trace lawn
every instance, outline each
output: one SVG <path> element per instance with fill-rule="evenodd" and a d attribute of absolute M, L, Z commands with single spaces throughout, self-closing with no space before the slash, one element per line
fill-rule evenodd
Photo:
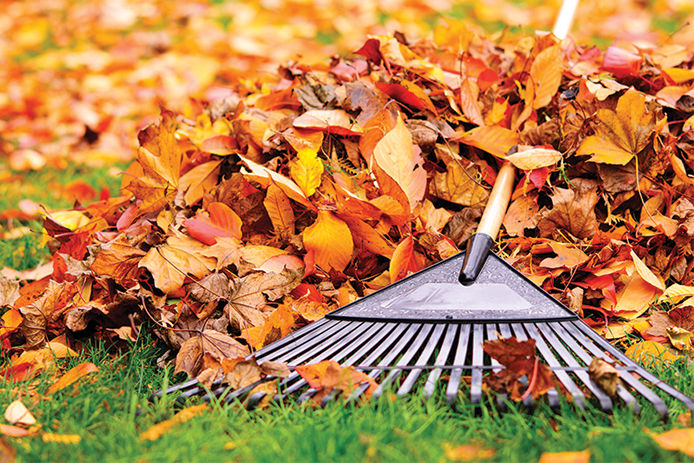
<path fill-rule="evenodd" d="M 142 2 L 95 8 L 87 2 L 58 2 L 45 13 L 18 1 L 7 11 L 12 20 L 0 27 L 11 39 L 3 62 L 11 69 L 2 78 L 22 88 L 25 94 L 0 93 L 2 113 L 0 175 L 0 269 L 10 272 L 31 270 L 51 259 L 40 215 L 70 208 L 78 210 L 96 200 L 120 196 L 122 178 L 137 177 L 125 172 L 138 152 L 138 130 L 156 120 L 160 106 L 171 109 L 186 123 L 187 150 L 226 132 L 201 115 L 206 99 L 224 95 L 225 85 L 247 93 L 254 102 L 272 95 L 271 78 L 258 77 L 295 58 L 316 64 L 317 75 L 325 74 L 326 58 L 335 56 L 336 63 L 363 44 L 367 34 L 382 34 L 399 25 L 408 36 L 428 35 L 442 16 L 477 23 L 498 42 L 497 53 L 515 37 L 550 28 L 559 2 L 512 1 L 426 3 L 414 1 L 316 5 L 296 0 L 274 9 L 273 2 L 210 1 L 208 6 Z M 454 407 L 447 405 L 442 389 L 426 400 L 416 393 L 397 400 L 391 392 L 356 406 L 335 400 L 323 408 L 290 400 L 249 411 L 239 402 L 188 400 L 183 419 L 150 438 L 156 425 L 181 416 L 176 393 L 150 402 L 150 394 L 187 379 L 184 373 L 174 374 L 175 350 L 155 336 L 156 327 L 147 319 L 138 327 L 136 340 L 123 340 L 102 329 L 69 334 L 77 355 L 58 358 L 34 378 L 14 383 L 6 378 L 0 386 L 1 409 L 19 398 L 37 420 L 23 437 L 13 437 L 5 427 L 0 435 L 0 461 L 106 461 L 110 462 L 227 461 L 260 462 L 293 461 L 355 462 L 536 461 L 546 452 L 589 452 L 591 461 L 688 461 L 686 454 L 660 447 L 650 434 L 691 426 L 691 412 L 665 394 L 661 395 L 673 412 L 665 422 L 645 400 L 639 417 L 622 406 L 609 415 L 592 406 L 583 411 L 565 401 L 554 411 L 542 399 L 533 411 L 509 401 L 507 411 L 497 411 L 493 392 L 486 393 L 482 407 L 473 407 L 463 386 Z M 645 39 L 665 41 L 682 28 L 692 9 L 673 1 L 626 2 L 622 9 L 582 1 L 574 36 L 605 49 L 626 30 L 635 43 Z M 605 211 L 604 224 L 615 237 L 618 226 L 633 233 L 634 245 L 652 268 L 658 245 L 674 246 L 654 224 L 648 229 L 646 214 L 674 221 L 658 192 L 666 189 L 670 202 L 685 190 L 681 183 L 670 189 L 654 181 L 636 196 L 611 184 L 591 206 Z M 550 167 L 535 194 L 536 210 L 551 204 L 549 188 L 580 186 L 581 176 L 605 180 L 601 168 L 574 156 L 569 163 Z M 644 366 L 683 393 L 694 397 L 694 374 L 689 353 L 672 362 L 643 358 Z M 176 197 L 177 215 L 156 214 L 144 220 L 161 226 L 152 239 L 166 241 L 168 226 L 202 212 L 203 193 L 183 208 Z M 359 168 L 336 150 L 341 162 L 320 158 L 317 190 L 323 176 L 359 177 Z M 247 140 L 275 141 L 263 117 L 232 121 Z M 690 107 L 672 104 L 662 113 L 656 130 L 681 130 Z M 587 258 L 571 270 L 560 266 L 552 269 L 564 290 L 589 274 Z M 50 389 L 66 371 L 91 362 L 98 370 L 55 392 Z M 519 110 L 521 77 L 497 100 L 487 99 L 501 121 L 506 95 Z M 621 350 L 642 341 L 641 331 L 615 318 L 613 327 L 629 332 L 614 342 Z M 634 261 L 646 267 L 623 240 L 613 238 L 620 259 L 614 266 L 629 264 L 637 284 Z M 578 96 L 580 87 L 559 70 L 561 105 Z M 628 81 L 645 94 L 654 93 L 650 61 L 643 75 Z M 151 296 L 174 306 L 181 300 L 182 282 L 174 291 L 152 290 Z M 10 367 L 22 348 L 7 346 L 3 340 L 0 371 Z M 265 103 L 267 109 L 289 112 L 297 102 L 283 97 Z M 413 238 L 388 224 L 380 232 L 394 243 Z M 599 90 L 613 96 L 609 112 L 618 105 L 619 83 L 611 81 Z M 282 243 L 271 230 L 271 245 L 293 249 L 302 231 Z M 466 208 L 441 195 L 435 206 L 459 212 Z M 640 316 L 643 324 L 649 315 L 671 309 L 655 302 Z M 432 178 L 443 170 L 431 154 L 426 166 Z M 641 115 L 655 132 L 657 123 L 644 102 Z M 313 217 L 305 209 L 296 221 L 305 231 Z M 227 181 L 239 169 L 220 157 Z M 653 164 L 644 176 L 655 178 L 669 167 Z M 353 23 L 332 20 L 347 6 Z M 694 70 L 674 69 L 683 86 Z M 218 159 L 208 153 L 204 159 L 186 158 L 187 166 Z M 282 69 L 287 75 L 305 72 L 299 65 Z M 440 108 L 449 102 L 428 88 Z M 424 122 L 403 104 L 410 122 Z M 155 249 L 153 243 L 142 241 L 136 251 Z M 541 105 L 533 109 L 549 120 L 550 111 Z M 408 99 L 421 104 L 422 87 Z M 589 250 L 589 238 L 571 243 Z M 325 137 L 337 141 L 346 128 Z M 474 158 L 489 168 L 490 156 Z M 259 230 L 253 244 L 267 243 Z M 543 235 L 545 251 L 550 244 L 562 246 Z M 679 181 L 691 175 L 682 164 Z M 604 293 L 590 288 L 594 302 Z M 579 16 L 594 11 L 594 21 Z M 320 286 L 316 275 L 310 285 Z M 658 341 L 670 346 L 667 336 Z"/>

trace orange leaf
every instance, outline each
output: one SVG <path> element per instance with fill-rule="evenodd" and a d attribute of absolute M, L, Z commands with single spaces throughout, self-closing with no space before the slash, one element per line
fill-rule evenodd
<path fill-rule="evenodd" d="M 667 450 L 675 450 L 680 451 L 689 457 L 694 458 L 694 428 L 688 428 L 684 429 L 674 429 L 663 433 L 657 434 L 649 432 L 648 434 L 654 439 L 659 446 Z"/>
<path fill-rule="evenodd" d="M 294 213 L 288 197 L 279 187 L 274 184 L 270 184 L 267 190 L 265 199 L 263 203 L 272 223 L 274 230 L 282 237 L 286 237 L 294 235 L 295 219 Z"/>
<path fill-rule="evenodd" d="M 172 428 L 191 419 L 207 410 L 207 404 L 199 404 L 182 409 L 171 418 L 155 425 L 151 427 L 147 430 L 140 434 L 140 440 L 146 440 L 153 441 L 158 439 Z"/>
<path fill-rule="evenodd" d="M 535 98 L 533 106 L 534 109 L 539 109 L 549 104 L 553 96 L 557 93 L 561 80 L 563 67 L 562 58 L 562 51 L 559 45 L 554 45 L 540 52 L 534 60 L 530 70 L 530 75 L 535 85 Z"/>
<path fill-rule="evenodd" d="M 412 208 L 422 200 L 426 189 L 427 175 L 422 166 L 423 161 L 419 153 L 415 151 L 411 134 L 400 116 L 394 128 L 383 137 L 374 148 L 374 160 L 382 170 L 400 186 L 407 197 Z"/>
<path fill-rule="evenodd" d="M 446 458 L 452 461 L 461 461 L 465 462 L 470 461 L 478 461 L 492 458 L 496 454 L 496 450 L 489 448 L 474 444 L 465 444 L 456 446 L 446 443 L 444 445 L 444 450 Z"/>
<path fill-rule="evenodd" d="M 601 124 L 598 128 L 596 134 L 585 138 L 575 154 L 582 155 L 592 155 L 591 161 L 598 163 L 625 165 L 649 143 L 655 124 L 655 117 L 653 113 L 647 111 L 644 95 L 634 89 L 630 89 L 620 97 L 617 104 L 616 111 L 605 109 L 598 110 L 597 117 Z"/>
<path fill-rule="evenodd" d="M 477 127 L 463 133 L 456 138 L 456 141 L 476 147 L 491 154 L 500 158 L 504 158 L 513 145 L 518 144 L 518 134 L 514 131 L 495 125 L 496 126 Z"/>
<path fill-rule="evenodd" d="M 389 268 L 391 284 L 403 278 L 409 274 L 422 269 L 423 263 L 421 257 L 414 251 L 414 242 L 411 236 L 408 236 L 400 242 L 393 253 Z"/>
<path fill-rule="evenodd" d="M 584 451 L 572 452 L 544 452 L 537 463 L 589 463 L 591 454 L 589 450 L 582 450 Z"/>
<path fill-rule="evenodd" d="M 94 364 L 90 362 L 84 362 L 74 367 L 65 373 L 60 379 L 50 386 L 46 394 L 48 395 L 58 391 L 72 384 L 82 377 L 92 373 L 98 372 L 99 368 Z"/>
<path fill-rule="evenodd" d="M 328 211 L 318 211 L 318 215 L 316 221 L 310 226 L 305 229 L 303 233 L 303 243 L 307 251 L 314 251 L 315 264 L 327 270 L 334 269 L 339 271 L 343 271 L 352 258 L 354 247 L 351 233 L 347 224 Z"/>
<path fill-rule="evenodd" d="M 351 366 L 344 367 L 335 361 L 328 360 L 313 364 L 296 366 L 295 370 L 312 388 L 317 389 L 322 392 L 313 399 L 319 399 L 334 389 L 341 389 L 345 398 L 356 388 L 365 382 L 369 385 L 365 393 L 366 398 L 370 397 L 372 393 L 378 386 L 375 380 L 369 376 Z"/>

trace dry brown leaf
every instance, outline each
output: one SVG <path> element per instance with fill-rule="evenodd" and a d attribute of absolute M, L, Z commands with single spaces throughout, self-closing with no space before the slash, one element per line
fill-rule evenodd
<path fill-rule="evenodd" d="M 605 392 L 611 397 L 615 397 L 620 384 L 619 373 L 614 366 L 610 364 L 602 358 L 594 357 L 589 366 L 589 374 L 591 379 L 597 384 L 599 388 Z"/>

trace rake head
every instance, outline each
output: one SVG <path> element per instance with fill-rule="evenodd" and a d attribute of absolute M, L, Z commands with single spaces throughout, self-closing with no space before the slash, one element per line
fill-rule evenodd
<path fill-rule="evenodd" d="M 476 307 L 479 294 L 457 292 L 450 278 L 452 268 L 459 268 L 459 257 L 453 257 L 332 313 L 325 318 L 303 328 L 253 354 L 258 363 L 269 361 L 286 363 L 291 367 L 328 360 L 358 368 L 380 383 L 373 395 L 380 396 L 386 389 L 396 391 L 397 397 L 418 392 L 430 398 L 438 388 L 443 388 L 447 402 L 456 403 L 464 377 L 469 377 L 469 393 L 472 404 L 481 404 L 484 371 L 500 371 L 503 367 L 483 352 L 483 341 L 512 336 L 520 340 L 535 339 L 538 353 L 571 397 L 575 406 L 584 409 L 590 400 L 607 413 L 622 402 L 639 414 L 639 396 L 651 403 L 662 417 L 668 417 L 668 406 L 653 389 L 657 389 L 684 403 L 689 410 L 694 410 L 694 400 L 663 382 L 620 352 L 564 307 L 492 253 L 475 284 L 477 288 L 495 289 L 488 294 L 486 307 Z M 588 367 L 595 356 L 606 360 L 617 369 L 621 381 L 615 397 L 610 397 L 589 376 Z M 320 392 L 312 388 L 294 371 L 281 381 L 274 402 L 294 395 L 300 403 Z M 247 406 L 252 407 L 265 397 L 265 392 L 246 397 L 260 382 L 234 391 L 227 390 L 218 380 L 210 393 L 227 401 L 247 398 Z M 164 393 L 182 392 L 179 400 L 207 392 L 194 379 L 153 395 L 158 398 Z M 363 384 L 352 391 L 346 399 L 348 403 L 356 401 L 366 392 L 369 384 Z M 559 408 L 560 392 L 552 388 L 547 394 L 549 406 Z M 523 402 L 528 409 L 535 406 L 536 398 L 529 395 Z M 505 409 L 506 397 L 498 394 L 496 402 L 498 408 Z M 337 398 L 340 390 L 323 398 L 323 404 Z M 498 287 L 502 283 L 514 296 L 503 297 L 504 290 Z"/>

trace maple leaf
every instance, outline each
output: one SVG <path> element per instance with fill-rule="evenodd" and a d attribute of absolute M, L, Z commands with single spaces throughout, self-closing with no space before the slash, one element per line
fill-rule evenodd
<path fill-rule="evenodd" d="M 163 245 L 152 247 L 140 261 L 137 267 L 144 267 L 152 274 L 156 286 L 166 294 L 180 289 L 188 275 L 198 278 L 202 277 L 216 267 L 213 259 L 202 254 L 208 247 L 185 235 L 172 235 Z"/>
<path fill-rule="evenodd" d="M 260 310 L 267 304 L 267 300 L 274 301 L 289 293 L 300 283 L 303 271 L 285 269 L 280 273 L 272 273 L 258 272 L 250 274 L 238 279 L 232 280 L 231 285 L 231 290 L 227 298 L 228 302 L 224 309 L 225 313 L 234 326 L 243 329 L 250 327 L 258 327 L 266 324 L 267 316 Z"/>
<path fill-rule="evenodd" d="M 508 393 L 510 398 L 517 401 L 522 400 L 523 396 L 530 394 L 534 397 L 538 397 L 554 387 L 554 375 L 547 365 L 540 363 L 536 353 L 535 341 L 531 339 L 526 341 L 520 341 L 515 338 L 501 338 L 493 341 L 488 340 L 484 341 L 483 346 L 484 351 L 506 368 L 498 373 L 494 373 L 486 377 L 485 381 L 494 390 Z M 526 387 L 517 380 L 525 375 L 529 378 L 530 385 Z M 521 395 L 521 389 L 526 390 Z"/>
<path fill-rule="evenodd" d="M 588 181 L 581 181 L 575 180 L 573 189 L 557 188 L 551 198 L 553 206 L 552 210 L 544 210 L 537 226 L 543 236 L 551 236 L 559 230 L 566 230 L 578 238 L 588 238 L 593 236 L 598 229 L 598 223 L 595 211 L 595 206 L 599 200 L 595 184 Z"/>
<path fill-rule="evenodd" d="M 219 364 L 218 367 L 221 368 L 221 360 L 227 358 L 231 358 L 244 357 L 249 354 L 247 347 L 225 334 L 214 330 L 206 329 L 200 333 L 191 337 L 183 343 L 176 357 L 176 363 L 174 373 L 185 372 L 191 377 L 193 377 L 200 373 L 205 363 L 204 357 L 208 356 Z"/>
<path fill-rule="evenodd" d="M 353 390 L 363 385 L 368 385 L 364 392 L 364 397 L 369 398 L 373 392 L 378 386 L 375 380 L 371 377 L 351 366 L 344 367 L 335 361 L 327 360 L 322 362 L 306 365 L 300 365 L 295 367 L 295 371 L 308 383 L 310 387 L 319 391 L 311 399 L 316 403 L 320 403 L 323 398 L 335 389 L 340 389 L 343 393 L 343 397 L 348 397 Z"/>
<path fill-rule="evenodd" d="M 465 206 L 470 206 L 484 203 L 490 194 L 480 183 L 478 170 L 472 166 L 465 168 L 457 161 L 451 160 L 447 167 L 446 171 L 442 173 L 436 172 L 432 181 L 429 185 L 429 192 L 433 195 L 451 202 Z"/>
<path fill-rule="evenodd" d="M 655 114 L 647 110 L 644 95 L 636 90 L 630 89 L 620 97 L 617 104 L 616 111 L 605 109 L 598 110 L 597 117 L 599 124 L 596 130 L 597 134 L 585 138 L 577 150 L 577 155 L 592 155 L 591 162 L 625 165 L 647 146 L 651 138 L 655 123 Z"/>
<path fill-rule="evenodd" d="M 161 210 L 165 205 L 173 201 L 178 189 L 181 165 L 183 154 L 175 137 L 177 125 L 175 114 L 162 108 L 160 125 L 151 125 L 141 131 L 137 136 L 141 147 L 138 153 L 138 161 L 132 164 L 126 175 L 122 189 L 130 191 L 135 198 L 142 201 L 140 208 L 144 212 Z"/>

